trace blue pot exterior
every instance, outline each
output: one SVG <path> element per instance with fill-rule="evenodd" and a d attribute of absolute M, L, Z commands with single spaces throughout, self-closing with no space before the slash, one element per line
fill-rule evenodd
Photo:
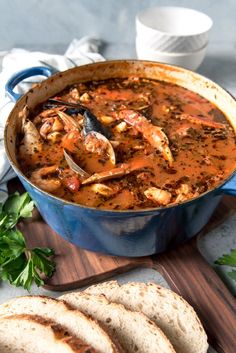
<path fill-rule="evenodd" d="M 21 173 L 17 162 L 15 144 L 17 134 L 20 128 L 19 115 L 25 105 L 32 109 L 39 103 L 55 95 L 69 85 L 78 82 L 115 77 L 141 76 L 159 80 L 168 76 L 171 82 L 182 85 L 188 89 L 192 89 L 205 97 L 221 108 L 236 131 L 236 101 L 224 90 L 213 82 L 195 73 L 174 66 L 152 62 L 119 60 L 119 61 L 102 62 L 78 67 L 54 75 L 32 89 L 17 102 L 8 119 L 5 129 L 5 149 L 10 162 L 16 173 L 36 204 L 42 216 L 52 229 L 66 240 L 82 248 L 102 253 L 123 256 L 144 256 L 162 252 L 176 245 L 189 239 L 195 235 L 206 225 L 218 204 L 223 194 L 228 194 L 236 196 L 236 174 L 223 185 L 199 197 L 182 204 L 164 208 L 139 211 L 107 211 L 90 208 L 70 203 L 49 195 L 31 184 L 27 178 Z M 50 76 L 52 72 L 48 68 L 40 67 L 24 70 L 11 78 L 6 85 L 6 92 L 14 101 L 20 97 L 13 90 L 16 84 L 27 77 L 38 75 Z"/>
<path fill-rule="evenodd" d="M 92 251 L 121 256 L 136 257 L 144 256 L 162 252 L 172 247 L 189 239 L 195 235 L 206 225 L 222 197 L 220 189 L 216 189 L 209 193 L 196 199 L 181 205 L 176 205 L 170 208 L 165 208 L 157 210 L 117 212 L 99 210 L 83 207 L 79 205 L 68 203 L 44 193 L 30 184 L 25 178 L 19 175 L 21 181 L 35 202 L 42 216 L 52 229 L 65 239 L 79 247 Z M 236 178 L 234 178 L 234 185 L 236 182 Z"/>

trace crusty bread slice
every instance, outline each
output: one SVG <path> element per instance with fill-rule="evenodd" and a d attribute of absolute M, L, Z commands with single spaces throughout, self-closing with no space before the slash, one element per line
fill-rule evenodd
<path fill-rule="evenodd" d="M 93 353 L 98 352 L 79 339 L 70 336 L 62 326 L 55 324 L 52 320 L 47 320 L 39 316 L 33 315 L 15 315 L 7 317 L 0 317 L 0 352 L 3 353 L 56 353 Z"/>
<path fill-rule="evenodd" d="M 107 328 L 109 332 L 117 338 L 127 353 L 173 353 L 175 352 L 169 341 L 160 329 L 142 313 L 132 311 L 128 310 L 122 305 L 111 303 L 103 296 L 95 296 L 85 293 L 79 292 L 75 292 L 64 295 L 59 298 L 65 301 L 74 307 L 91 316 L 99 321 Z"/>
<path fill-rule="evenodd" d="M 82 340 L 87 344 L 92 346 L 100 353 L 120 353 L 120 350 L 115 345 L 107 333 L 92 319 L 86 316 L 78 310 L 75 310 L 65 303 L 56 299 L 44 296 L 26 296 L 22 297 L 18 297 L 0 305 L 0 316 L 7 316 L 17 314 L 22 314 L 39 315 L 44 318 L 53 320 L 54 322 L 63 326 L 67 330 L 69 334 L 74 336 Z"/>
<path fill-rule="evenodd" d="M 202 325 L 197 315 L 192 307 L 180 296 L 168 289 L 153 283 L 129 283 L 121 285 L 115 281 L 106 282 L 86 288 L 86 292 L 91 294 L 98 295 L 104 294 L 110 301 L 122 304 L 127 308 L 131 310 L 140 310 L 150 319 L 156 323 L 163 331 L 169 339 L 178 353 L 206 353 L 208 348 L 207 337 Z"/>

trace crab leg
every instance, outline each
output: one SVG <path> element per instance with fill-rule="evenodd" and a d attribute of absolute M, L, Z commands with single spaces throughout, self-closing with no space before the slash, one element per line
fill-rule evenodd
<path fill-rule="evenodd" d="M 155 148 L 160 151 L 163 156 L 165 160 L 167 160 L 171 167 L 173 163 L 173 157 L 171 151 L 169 147 L 169 141 L 166 135 L 161 128 L 152 124 L 142 115 L 132 110 L 121 110 L 118 116 L 132 126 L 143 135 L 144 138 Z"/>
<path fill-rule="evenodd" d="M 93 175 L 82 182 L 82 185 L 85 185 L 97 182 L 99 182 L 111 179 L 118 178 L 131 173 L 139 169 L 143 168 L 148 167 L 149 164 L 147 159 L 137 159 L 127 163 L 123 163 L 118 167 L 102 172 L 93 174 Z"/>
<path fill-rule="evenodd" d="M 209 127 L 219 129 L 225 129 L 226 127 L 224 124 L 216 122 L 215 121 L 204 118 L 200 118 L 200 117 L 194 115 L 186 114 L 185 115 L 184 113 L 179 116 L 180 120 L 187 120 L 193 123 L 200 125 L 208 126 Z"/>

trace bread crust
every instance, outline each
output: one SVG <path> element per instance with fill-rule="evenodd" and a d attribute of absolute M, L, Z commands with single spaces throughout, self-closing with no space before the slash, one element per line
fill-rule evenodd
<path fill-rule="evenodd" d="M 122 304 L 131 310 L 140 310 L 158 325 L 168 337 L 178 353 L 206 353 L 208 348 L 207 336 L 201 322 L 192 306 L 183 298 L 171 290 L 154 283 L 131 282 L 120 285 L 117 281 L 109 281 L 88 287 L 84 292 L 96 295 L 105 295 L 110 300 Z"/>
<path fill-rule="evenodd" d="M 111 337 L 106 331 L 97 321 L 86 315 L 85 315 L 80 311 L 75 309 L 70 305 L 64 301 L 49 297 L 40 295 L 36 296 L 23 296 L 15 298 L 7 302 L 0 305 L 0 318 L 4 316 L 8 316 L 12 314 L 20 314 L 20 315 L 24 313 L 29 314 L 39 315 L 47 320 L 52 320 L 56 323 L 60 322 L 59 323 L 66 328 L 69 333 L 73 336 L 77 336 L 73 330 L 71 330 L 71 319 L 78 320 L 78 326 L 81 322 L 91 327 L 91 334 L 95 332 L 98 337 L 102 340 L 107 347 L 105 352 L 114 353 L 124 353 L 119 343 L 114 341 Z M 94 342 L 88 341 L 83 336 L 82 339 L 88 344 L 92 346 Z M 45 307 L 43 312 L 37 309 L 39 305 Z M 57 308 L 57 318 L 54 314 L 55 308 Z M 96 349 L 103 353 L 96 345 Z"/>
<path fill-rule="evenodd" d="M 105 325 L 109 332 L 116 336 L 127 353 L 134 352 L 146 353 L 149 352 L 155 353 L 156 352 L 162 352 L 175 353 L 175 351 L 169 340 L 158 326 L 141 312 L 136 312 L 126 309 L 123 305 L 111 302 L 103 295 L 96 296 L 83 292 L 74 292 L 58 297 L 67 302 L 76 308 L 89 315 L 90 314 L 100 322 Z M 145 350 L 142 348 L 148 340 L 153 347 Z M 132 348 L 128 342 L 136 342 Z M 127 333 L 130 327 L 131 333 Z M 142 333 L 146 331 L 146 336 Z M 159 350 L 161 345 L 163 350 Z"/>
<path fill-rule="evenodd" d="M 14 321 L 18 320 L 21 324 L 25 321 L 33 325 L 37 335 L 37 327 L 39 332 L 41 328 L 46 328 L 48 334 L 53 335 L 55 344 L 55 350 L 57 346 L 57 344 L 65 346 L 65 352 L 78 353 L 99 353 L 90 346 L 86 344 L 81 340 L 77 338 L 70 336 L 68 332 L 60 325 L 51 320 L 46 319 L 38 315 L 19 314 L 17 315 L 13 315 L 2 317 L 0 321 L 0 328 L 1 326 L 1 321 L 3 325 L 5 321 Z M 22 329 L 22 334 L 25 333 Z"/>

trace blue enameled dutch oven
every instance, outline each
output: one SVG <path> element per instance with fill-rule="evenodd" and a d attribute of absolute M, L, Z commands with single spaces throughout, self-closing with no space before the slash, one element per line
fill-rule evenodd
<path fill-rule="evenodd" d="M 236 195 L 236 176 L 234 171 L 231 176 L 217 187 L 191 200 L 178 205 L 160 208 L 140 210 L 119 211 L 101 210 L 72 203 L 51 195 L 41 190 L 30 182 L 20 171 L 16 156 L 16 137 L 21 128 L 21 121 L 19 114 L 27 103 L 32 112 L 36 105 L 57 94 L 69 85 L 80 82 L 120 77 L 128 77 L 132 75 L 171 82 L 198 93 L 216 105 L 227 117 L 236 132 L 236 102 L 229 93 L 210 80 L 193 72 L 178 67 L 146 61 L 123 61 L 110 61 L 86 65 L 51 75 L 50 70 L 42 67 L 34 68 L 23 71 L 12 78 L 6 86 L 6 91 L 17 103 L 10 114 L 6 124 L 5 133 L 5 147 L 10 163 L 26 189 L 34 200 L 43 218 L 60 236 L 80 247 L 93 251 L 122 256 L 143 256 L 161 252 L 178 243 L 183 242 L 197 234 L 206 224 L 217 206 L 223 194 Z M 12 90 L 24 78 L 34 75 L 43 75 L 48 77 L 45 81 L 32 88 L 29 92 L 21 97 Z"/>

